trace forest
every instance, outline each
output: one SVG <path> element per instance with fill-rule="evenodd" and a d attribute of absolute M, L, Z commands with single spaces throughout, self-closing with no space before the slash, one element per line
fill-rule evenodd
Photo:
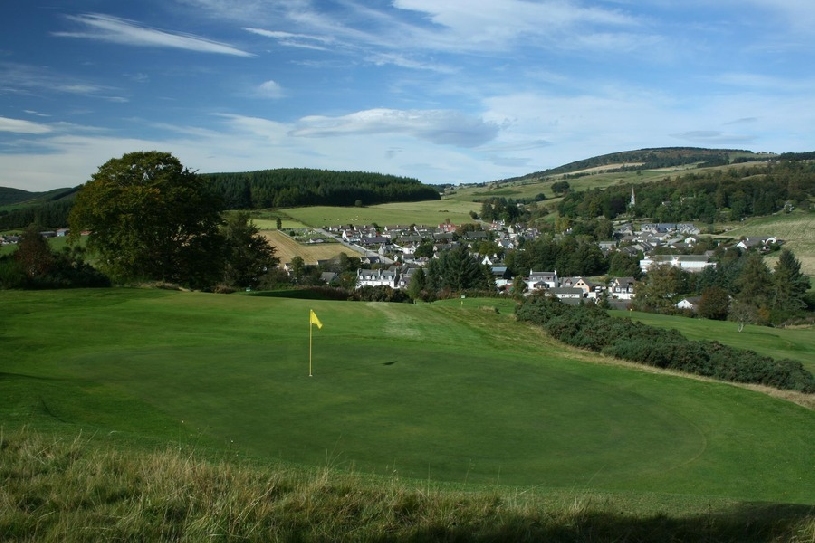
<path fill-rule="evenodd" d="M 628 184 L 579 192 L 569 192 L 558 205 L 560 215 L 569 218 L 593 219 L 601 215 L 612 220 L 624 213 L 630 213 L 635 218 L 649 218 L 657 222 L 700 221 L 706 223 L 721 221 L 734 221 L 749 217 L 766 215 L 800 206 L 815 196 L 815 163 L 783 160 L 721 170 L 693 172 L 645 185 Z M 634 191 L 635 205 L 629 206 Z"/>
<path fill-rule="evenodd" d="M 406 201 L 439 200 L 441 196 L 438 190 L 415 179 L 368 172 L 347 172 L 306 169 L 276 169 L 248 172 L 198 174 L 201 178 L 223 197 L 226 209 L 260 209 L 323 205 L 334 206 L 357 206 Z"/>

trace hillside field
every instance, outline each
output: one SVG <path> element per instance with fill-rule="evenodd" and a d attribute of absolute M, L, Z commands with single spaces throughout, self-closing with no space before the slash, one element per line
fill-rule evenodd
<path fill-rule="evenodd" d="M 264 462 L 330 467 L 367 474 L 463 485 L 505 485 L 542 489 L 613 493 L 652 501 L 678 495 L 697 504 L 712 499 L 815 505 L 814 441 L 815 411 L 737 386 L 636 369 L 555 344 L 537 330 L 515 322 L 510 300 L 466 299 L 415 305 L 305 301 L 274 297 L 208 294 L 120 288 L 112 289 L 39 292 L 0 292 L 0 418 L 7 429 L 29 427 L 57 432 L 106 436 L 143 448 L 170 441 Z M 309 377 L 308 309 L 313 308 L 325 326 L 313 330 L 313 377 Z"/>
<path fill-rule="evenodd" d="M 286 209 L 281 211 L 298 222 L 314 227 L 335 226 L 352 224 L 357 225 L 370 225 L 375 223 L 381 226 L 408 226 L 412 224 L 436 227 L 448 219 L 455 224 L 472 221 L 469 215 L 470 211 L 480 211 L 481 205 L 470 200 L 446 199 L 415 202 L 404 202 L 384 204 L 362 207 L 332 207 L 320 206 Z"/>
<path fill-rule="evenodd" d="M 281 264 L 289 263 L 295 256 L 299 256 L 303 259 L 305 263 L 311 265 L 316 264 L 317 260 L 330 259 L 337 256 L 344 252 L 348 257 L 359 256 L 361 255 L 352 249 L 339 243 L 330 243 L 311 245 L 302 244 L 282 232 L 275 230 L 262 230 L 261 233 L 276 250 L 276 255 L 279 259 Z"/>
<path fill-rule="evenodd" d="M 815 213 L 807 212 L 796 212 L 788 214 L 782 213 L 767 217 L 763 217 L 746 220 L 725 232 L 727 237 L 738 239 L 742 237 L 777 237 L 786 241 L 786 247 L 794 252 L 801 263 L 801 268 L 803 272 L 811 277 L 815 277 Z M 770 265 L 774 265 L 774 259 L 768 259 Z"/>

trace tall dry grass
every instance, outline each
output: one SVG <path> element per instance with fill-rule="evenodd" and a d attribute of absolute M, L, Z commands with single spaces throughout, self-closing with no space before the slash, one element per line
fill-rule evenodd
<path fill-rule="evenodd" d="M 741 504 L 702 513 L 637 513 L 631 502 L 580 494 L 567 503 L 558 504 L 541 493 L 511 489 L 472 492 L 449 490 L 426 483 L 337 473 L 327 467 L 313 470 L 259 466 L 246 462 L 200 457 L 195 451 L 172 447 L 153 452 L 122 450 L 81 436 L 70 440 L 25 429 L 0 434 L 0 541 L 72 542 L 77 541 L 504 541 L 744 541 L 815 542 L 815 509 L 811 506 Z"/>

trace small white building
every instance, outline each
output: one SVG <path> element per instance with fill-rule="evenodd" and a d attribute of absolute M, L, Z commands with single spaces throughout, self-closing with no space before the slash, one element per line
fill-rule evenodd
<path fill-rule="evenodd" d="M 707 267 L 711 266 L 715 267 L 716 263 L 710 261 L 709 257 L 705 255 L 653 255 L 640 260 L 640 266 L 643 273 L 646 273 L 652 266 L 657 265 L 667 264 L 673 267 L 677 267 L 690 272 L 700 272 Z"/>

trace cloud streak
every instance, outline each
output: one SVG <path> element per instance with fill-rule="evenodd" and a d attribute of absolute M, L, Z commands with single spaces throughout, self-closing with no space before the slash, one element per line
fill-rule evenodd
<path fill-rule="evenodd" d="M 381 108 L 376 108 L 341 116 L 305 116 L 289 134 L 296 137 L 328 137 L 359 134 L 404 134 L 433 143 L 468 148 L 476 147 L 490 141 L 496 137 L 499 131 L 499 126 L 476 117 L 452 110 L 400 110 Z"/>
<path fill-rule="evenodd" d="M 4 132 L 20 134 L 46 134 L 52 132 L 51 128 L 46 125 L 23 120 L 15 119 L 4 117 L 0 117 L 0 132 Z"/>
<path fill-rule="evenodd" d="M 253 57 L 254 55 L 227 44 L 188 34 L 180 33 L 173 33 L 141 26 L 131 21 L 101 14 L 86 14 L 78 16 L 71 16 L 67 18 L 87 28 L 83 31 L 73 32 L 63 31 L 53 32 L 52 35 L 59 37 L 92 39 L 129 46 L 144 47 L 175 48 L 198 52 L 228 55 L 240 57 Z"/>

